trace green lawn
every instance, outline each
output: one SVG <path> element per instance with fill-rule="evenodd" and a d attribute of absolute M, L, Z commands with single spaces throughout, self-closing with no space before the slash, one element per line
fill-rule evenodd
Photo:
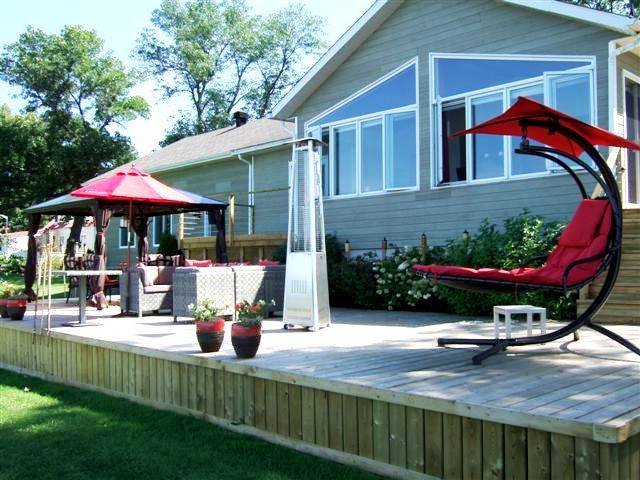
<path fill-rule="evenodd" d="M 250 437 L 231 432 L 194 418 L 157 410 L 118 399 L 0 370 L 0 479 L 130 479 L 262 479 L 267 480 L 290 479 L 369 479 L 380 478 L 359 470 L 303 454 Z"/>
<path fill-rule="evenodd" d="M 66 298 L 67 290 L 63 277 L 52 277 L 52 298 Z M 24 287 L 24 279 L 22 275 L 3 275 L 5 276 L 0 276 L 0 280 L 8 282 L 22 288 Z M 43 297 L 46 295 L 42 292 L 41 295 Z"/>

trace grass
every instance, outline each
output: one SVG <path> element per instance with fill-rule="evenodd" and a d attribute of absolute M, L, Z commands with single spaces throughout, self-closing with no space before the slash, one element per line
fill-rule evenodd
<path fill-rule="evenodd" d="M 64 281 L 64 278 L 55 276 L 56 277 L 52 277 L 52 298 L 66 298 L 67 288 Z M 24 288 L 24 277 L 21 275 L 0 275 L 0 281 L 5 281 L 9 283 L 13 284 L 20 288 Z M 46 297 L 44 291 L 41 295 L 42 298 Z M 34 289 L 36 288 L 34 285 Z"/>
<path fill-rule="evenodd" d="M 305 479 L 374 479 L 378 477 L 356 469 L 304 454 L 251 437 L 231 432 L 194 418 L 157 410 L 100 394 L 55 384 L 0 369 L 0 480 L 29 478 L 48 479 L 177 479 L 261 479 L 266 480 Z"/>

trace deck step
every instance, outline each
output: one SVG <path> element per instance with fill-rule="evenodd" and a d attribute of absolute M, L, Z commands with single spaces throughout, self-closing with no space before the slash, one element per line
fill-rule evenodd
<path fill-rule="evenodd" d="M 599 324 L 622 325 L 640 325 L 640 319 L 631 319 L 627 317 L 623 316 L 613 315 L 607 315 L 600 313 L 594 318 L 594 322 Z"/>

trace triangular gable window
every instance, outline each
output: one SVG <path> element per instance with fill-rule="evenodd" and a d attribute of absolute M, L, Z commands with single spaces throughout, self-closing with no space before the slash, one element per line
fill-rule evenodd
<path fill-rule="evenodd" d="M 341 105 L 309 123 L 308 128 L 311 128 L 340 121 L 359 117 L 374 113 L 387 111 L 416 104 L 416 63 L 412 64 L 387 78 Z"/>

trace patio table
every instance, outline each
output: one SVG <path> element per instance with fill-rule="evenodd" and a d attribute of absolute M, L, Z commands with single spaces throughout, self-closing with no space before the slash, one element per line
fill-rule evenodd
<path fill-rule="evenodd" d="M 100 325 L 96 322 L 87 322 L 86 316 L 87 277 L 91 276 L 119 276 L 124 273 L 120 270 L 56 270 L 51 273 L 55 275 L 70 277 L 78 277 L 79 316 L 77 322 L 67 322 L 62 325 L 67 326 L 76 327 L 83 326 Z"/>

